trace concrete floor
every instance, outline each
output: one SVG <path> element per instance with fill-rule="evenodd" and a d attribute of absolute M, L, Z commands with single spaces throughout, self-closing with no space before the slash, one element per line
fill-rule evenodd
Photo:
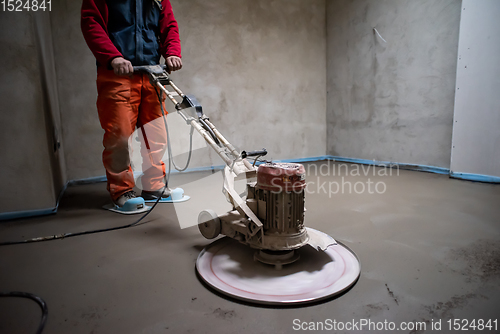
<path fill-rule="evenodd" d="M 383 176 L 388 170 L 350 165 L 348 171 L 335 162 L 315 171 L 324 162 L 309 164 L 306 224 L 331 235 L 355 251 L 361 262 L 361 276 L 356 285 L 347 293 L 326 302 L 299 308 L 266 308 L 237 302 L 215 294 L 200 283 L 195 274 L 195 263 L 198 253 L 208 242 L 199 233 L 196 226 L 181 229 L 172 204 L 162 204 L 146 219 L 147 223 L 128 229 L 46 242 L 0 247 L 0 291 L 30 291 L 45 299 L 50 310 L 45 333 L 291 333 L 299 321 L 310 329 L 328 319 L 344 322 L 368 320 L 375 322 L 393 321 L 398 327 L 402 322 L 422 321 L 428 330 L 401 330 L 402 333 L 449 332 L 447 319 L 499 319 L 500 305 L 500 186 L 450 179 L 446 176 L 413 171 L 393 170 L 393 176 Z M 70 187 L 64 195 L 57 215 L 0 223 L 0 241 L 13 240 L 122 225 L 134 221 L 138 216 L 124 216 L 105 211 L 99 208 L 109 200 L 103 183 Z M 33 301 L 0 297 L 0 333 L 32 333 L 38 324 L 40 313 L 37 305 Z M 194 203 L 215 188 L 218 193 L 222 184 L 206 185 L 208 172 L 176 176 L 174 183 L 182 184 L 194 180 L 188 187 Z M 330 182 L 333 190 L 344 182 L 344 194 L 327 194 Z M 384 194 L 375 193 L 374 185 L 382 181 L 386 189 Z M 349 192 L 347 181 L 360 192 L 362 183 L 366 189 L 364 193 Z M 442 319 L 442 331 L 431 331 L 431 325 Z M 368 182 L 372 182 L 370 195 L 367 190 Z M 366 328 L 358 333 L 375 332 Z M 198 212 L 206 207 L 199 207 L 192 210 Z M 378 187 L 379 193 L 384 189 L 380 183 Z"/>

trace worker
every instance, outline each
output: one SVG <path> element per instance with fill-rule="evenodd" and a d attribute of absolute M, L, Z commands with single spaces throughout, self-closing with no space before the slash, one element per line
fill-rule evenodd
<path fill-rule="evenodd" d="M 143 139 L 141 154 L 143 161 L 142 191 L 141 196 L 146 200 L 168 197 L 170 193 L 165 180 L 165 165 L 162 160 L 166 147 L 166 135 L 160 107 L 160 96 L 150 82 L 146 74 L 134 73 L 133 66 L 158 64 L 163 55 L 169 73 L 182 68 L 181 49 L 178 26 L 169 0 L 123 0 L 119 1 L 99 0 L 83 0 L 81 11 L 81 27 L 86 43 L 96 58 L 97 66 L 97 107 L 100 123 L 104 131 L 103 145 L 104 149 L 102 156 L 107 178 L 107 188 L 114 203 L 121 208 L 128 200 L 138 197 L 133 190 L 135 184 L 134 175 L 130 164 L 129 139 L 137 126 Z"/>

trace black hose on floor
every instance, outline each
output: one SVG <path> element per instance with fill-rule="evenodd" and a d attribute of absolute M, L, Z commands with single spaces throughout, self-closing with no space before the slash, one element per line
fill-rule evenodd
<path fill-rule="evenodd" d="M 143 215 L 139 219 L 132 223 L 120 226 L 108 228 L 100 229 L 78 232 L 72 232 L 42 237 L 38 237 L 30 239 L 23 240 L 17 241 L 13 241 L 1 242 L 0 246 L 14 245 L 18 244 L 22 244 L 61 239 L 78 236 L 106 232 L 110 231 L 123 229 L 135 226 L 137 225 L 152 212 L 162 197 L 160 196 L 156 201 L 152 207 Z"/>
<path fill-rule="evenodd" d="M 40 297 L 36 295 L 30 293 L 22 292 L 18 292 L 14 291 L 16 292 L 6 292 L 4 293 L 0 292 L 0 297 L 16 297 L 27 298 L 32 300 L 36 302 L 40 306 L 42 311 L 42 315 L 40 323 L 36 332 L 36 334 L 40 334 L 42 333 L 45 326 L 48 314 L 48 310 L 46 302 Z"/>

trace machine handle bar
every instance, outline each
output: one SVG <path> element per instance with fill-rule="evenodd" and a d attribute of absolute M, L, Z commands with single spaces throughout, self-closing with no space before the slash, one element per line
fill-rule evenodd
<path fill-rule="evenodd" d="M 149 74 L 162 75 L 167 67 L 167 65 L 163 64 L 159 64 L 161 65 L 149 65 L 137 66 L 133 66 L 134 73 L 135 72 L 141 72 L 139 71 L 145 72 Z"/>

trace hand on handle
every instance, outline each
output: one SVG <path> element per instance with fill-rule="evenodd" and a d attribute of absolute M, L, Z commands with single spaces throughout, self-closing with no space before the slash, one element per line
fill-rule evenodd
<path fill-rule="evenodd" d="M 181 69 L 182 67 L 182 59 L 176 56 L 170 56 L 166 58 L 167 70 L 167 71 L 169 74 L 173 71 L 176 71 Z"/>
<path fill-rule="evenodd" d="M 122 57 L 116 57 L 111 61 L 111 65 L 113 69 L 115 74 L 121 76 L 130 76 L 133 74 L 134 70 L 132 65 L 131 62 Z"/>

